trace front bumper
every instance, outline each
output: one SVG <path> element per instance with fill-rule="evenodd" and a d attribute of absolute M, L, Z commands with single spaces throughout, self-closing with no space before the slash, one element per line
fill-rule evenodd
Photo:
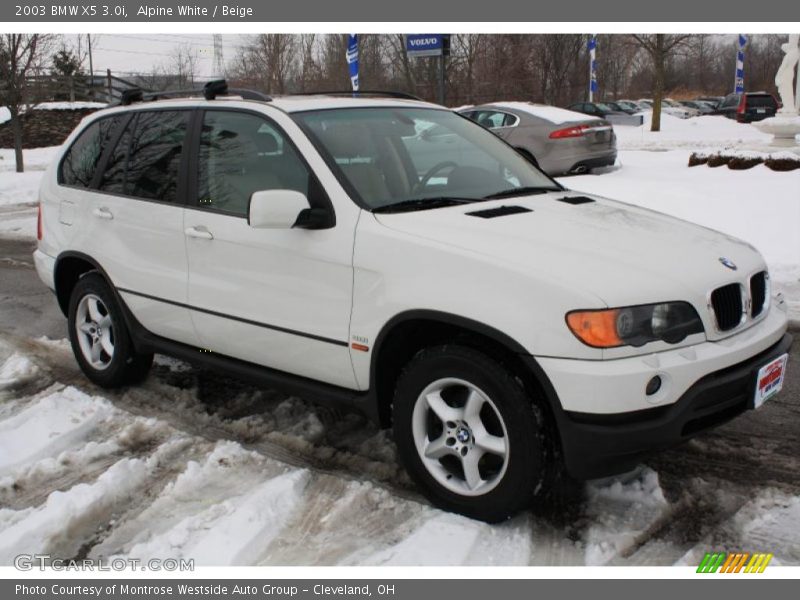
<path fill-rule="evenodd" d="M 578 479 L 588 479 L 606 476 L 631 470 L 646 456 L 686 441 L 696 434 L 724 423 L 752 407 L 758 369 L 771 360 L 788 352 L 794 339 L 786 332 L 778 342 L 746 360 L 706 375 L 697 381 L 674 403 L 626 413 L 606 414 L 571 412 L 554 407 L 566 468 L 570 475 Z"/>

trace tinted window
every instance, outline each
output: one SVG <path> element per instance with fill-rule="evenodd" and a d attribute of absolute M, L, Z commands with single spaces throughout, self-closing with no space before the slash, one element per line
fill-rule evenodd
<path fill-rule="evenodd" d="M 130 143 L 125 190 L 125 194 L 146 199 L 173 202 L 177 200 L 177 188 L 178 172 L 189 116 L 188 111 L 155 111 L 139 113 Z"/>
<path fill-rule="evenodd" d="M 722 106 L 726 107 L 735 106 L 739 104 L 740 99 L 738 95 L 730 95 L 723 100 Z"/>
<path fill-rule="evenodd" d="M 110 154 L 103 173 L 99 187 L 101 191 L 118 194 L 123 194 L 125 190 L 126 175 L 125 170 L 130 144 L 132 129 L 135 122 L 136 118 L 132 118 L 128 123 L 123 133 Z"/>
<path fill-rule="evenodd" d="M 281 189 L 296 190 L 308 195 L 310 173 L 292 145 L 286 142 L 282 133 L 265 119 L 257 115 L 231 111 L 207 111 L 204 116 L 200 144 L 198 201 L 199 205 L 243 216 L 247 215 L 250 196 L 257 191 Z"/>
<path fill-rule="evenodd" d="M 177 183 L 179 166 L 190 113 L 186 111 L 150 111 L 137 113 L 127 126 L 110 156 L 101 180 L 100 189 L 106 192 L 133 196 L 145 199 L 173 202 L 177 200 Z"/>
<path fill-rule="evenodd" d="M 774 97 L 770 95 L 766 94 L 760 95 L 747 95 L 747 105 L 751 107 L 762 107 L 777 108 L 777 103 Z"/>
<path fill-rule="evenodd" d="M 84 130 L 75 141 L 65 155 L 62 162 L 59 181 L 65 185 L 83 187 L 89 187 L 93 179 L 98 162 L 116 126 L 119 122 L 119 117 L 109 117 L 95 121 Z"/>

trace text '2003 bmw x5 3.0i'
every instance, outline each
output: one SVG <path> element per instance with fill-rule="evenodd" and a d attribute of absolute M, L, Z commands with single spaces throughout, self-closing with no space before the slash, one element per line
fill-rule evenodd
<path fill-rule="evenodd" d="M 360 94 L 271 98 L 230 90 L 220 81 L 193 97 L 152 100 L 128 96 L 121 105 L 87 116 L 43 178 L 36 268 L 67 316 L 74 355 L 88 378 L 102 386 L 132 385 L 146 376 L 154 351 L 187 359 L 312 399 L 357 408 L 393 432 L 402 462 L 418 485 L 438 506 L 489 521 L 501 520 L 546 495 L 562 465 L 573 478 L 592 478 L 629 470 L 650 452 L 673 445 L 763 403 L 781 388 L 791 340 L 783 298 L 772 295 L 765 261 L 753 247 L 731 237 L 654 212 L 565 189 L 491 132 L 445 108 L 398 95 Z"/>

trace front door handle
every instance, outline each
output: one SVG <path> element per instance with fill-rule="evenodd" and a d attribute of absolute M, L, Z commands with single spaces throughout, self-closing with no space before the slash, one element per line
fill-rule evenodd
<path fill-rule="evenodd" d="M 113 220 L 113 215 L 109 209 L 105 207 L 99 207 L 93 209 L 92 213 L 95 217 L 106 220 Z"/>
<path fill-rule="evenodd" d="M 185 229 L 185 236 L 194 238 L 210 240 L 214 239 L 213 234 L 204 227 L 193 226 Z"/>

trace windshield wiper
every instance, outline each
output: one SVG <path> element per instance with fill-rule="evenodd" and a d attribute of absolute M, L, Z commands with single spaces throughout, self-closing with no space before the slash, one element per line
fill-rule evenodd
<path fill-rule="evenodd" d="M 446 196 L 439 197 L 408 199 L 386 205 L 372 209 L 373 214 L 374 213 L 410 212 L 409 211 L 430 209 L 471 203 L 480 201 L 481 199 Z"/>
<path fill-rule="evenodd" d="M 540 194 L 546 193 L 552 191 L 560 191 L 560 188 L 545 186 L 528 186 L 526 187 L 521 187 L 511 188 L 488 195 L 484 197 L 485 200 L 527 195 Z"/>

